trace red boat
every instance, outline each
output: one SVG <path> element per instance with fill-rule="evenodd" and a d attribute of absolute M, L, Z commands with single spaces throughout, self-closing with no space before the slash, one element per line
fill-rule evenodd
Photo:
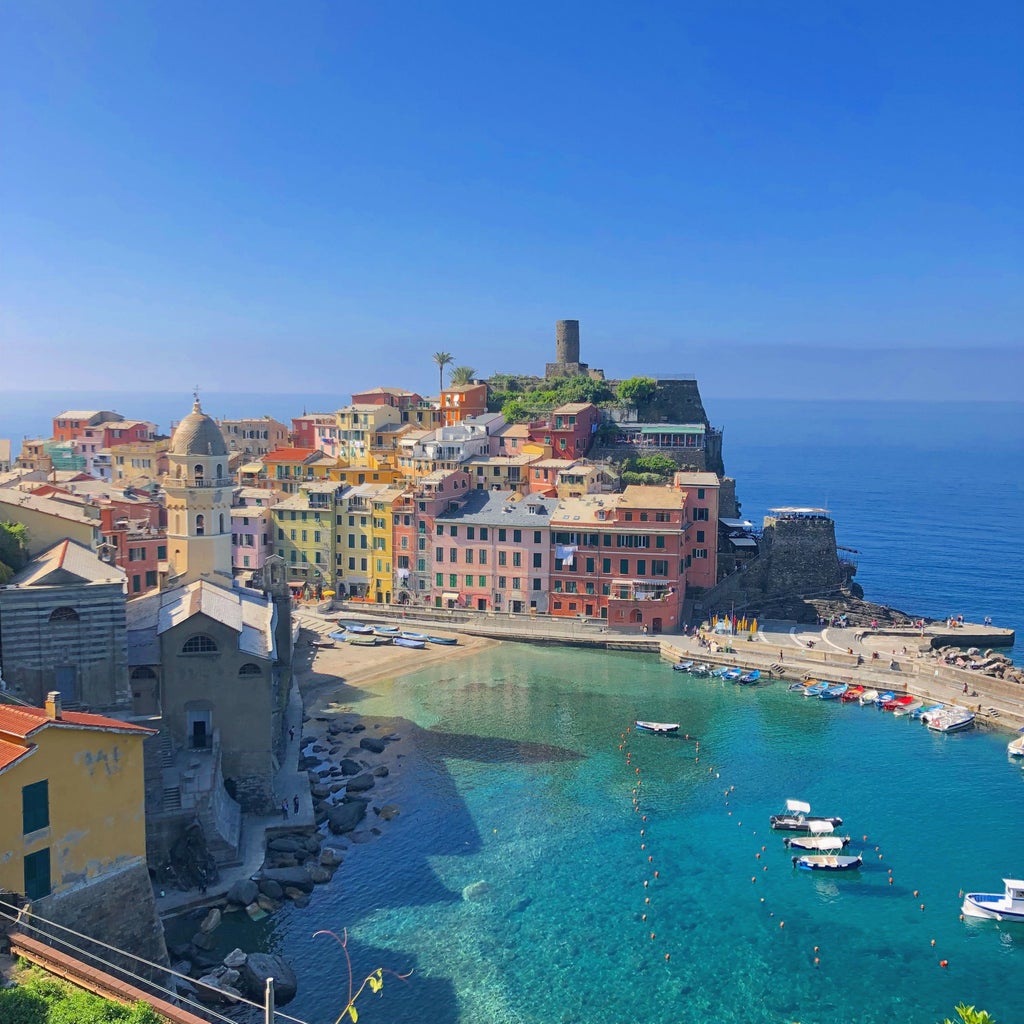
<path fill-rule="evenodd" d="M 841 702 L 851 702 L 858 701 L 860 697 L 864 692 L 864 688 L 861 684 L 854 686 L 850 686 L 844 694 L 840 697 Z"/>
<path fill-rule="evenodd" d="M 907 694 L 896 697 L 882 705 L 883 711 L 893 711 L 897 708 L 912 703 L 914 699 L 911 695 Z"/>

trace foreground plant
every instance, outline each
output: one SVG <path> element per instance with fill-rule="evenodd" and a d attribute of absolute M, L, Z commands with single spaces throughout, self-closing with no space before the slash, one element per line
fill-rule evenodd
<path fill-rule="evenodd" d="M 372 993 L 381 994 L 384 983 L 384 974 L 405 982 L 412 974 L 411 970 L 404 974 L 382 968 L 378 968 L 365 977 L 359 987 L 354 990 L 354 978 L 352 961 L 347 946 L 348 937 L 346 928 L 340 937 L 332 930 L 320 930 L 314 933 L 314 938 L 320 935 L 330 936 L 339 944 L 345 957 L 348 983 L 348 1001 L 334 1024 L 339 1024 L 348 1015 L 351 1024 L 358 1022 L 358 1012 L 355 1004 L 364 990 L 369 987 Z"/>
<path fill-rule="evenodd" d="M 944 1024 L 985 1024 L 997 1024 L 996 1020 L 986 1011 L 980 1010 L 976 1010 L 974 1006 L 968 1006 L 962 1003 L 955 1007 L 956 1012 L 960 1018 L 960 1022 L 954 1022 L 947 1018 Z"/>

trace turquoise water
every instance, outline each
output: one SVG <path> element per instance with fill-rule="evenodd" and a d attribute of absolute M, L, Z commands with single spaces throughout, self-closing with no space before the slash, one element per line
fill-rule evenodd
<path fill-rule="evenodd" d="M 310 937 L 317 928 L 349 929 L 356 969 L 416 969 L 407 984 L 388 980 L 382 998 L 364 997 L 359 1018 L 364 1022 L 652 1022 L 711 1019 L 721 1022 L 930 1022 L 944 1018 L 961 999 L 987 1009 L 1003 1023 L 1024 1020 L 1024 991 L 1014 982 L 1024 968 L 1024 926 L 974 925 L 959 921 L 960 889 L 1001 890 L 1001 877 L 1024 873 L 1024 772 L 1007 761 L 1002 733 L 936 736 L 915 722 L 868 709 L 804 699 L 778 684 L 749 689 L 685 676 L 646 656 L 504 646 L 438 668 L 339 694 L 369 725 L 402 733 L 400 765 L 372 796 L 400 804 L 403 814 L 351 849 L 341 870 L 304 911 L 290 907 L 262 926 L 261 940 L 297 964 L 301 992 L 288 1011 L 307 1021 L 333 1021 L 344 1003 L 341 953 L 328 939 Z M 818 813 L 842 815 L 867 863 L 859 873 L 834 877 L 795 871 L 780 837 L 766 822 L 788 797 L 806 799 Z M 636 716 L 678 722 L 701 743 L 644 735 L 620 736 Z M 483 880 L 490 889 L 481 899 L 464 900 L 463 888 Z"/>

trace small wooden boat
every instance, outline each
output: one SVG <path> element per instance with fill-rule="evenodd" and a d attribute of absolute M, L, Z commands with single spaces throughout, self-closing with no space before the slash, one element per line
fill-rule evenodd
<path fill-rule="evenodd" d="M 898 708 L 912 704 L 914 699 L 910 694 L 896 695 L 892 700 L 891 700 L 882 705 L 883 710 L 893 712 Z"/>
<path fill-rule="evenodd" d="M 711 675 L 711 666 L 707 663 L 699 663 L 690 670 L 690 674 L 703 678 Z"/>
<path fill-rule="evenodd" d="M 374 625 L 373 630 L 374 634 L 383 637 L 390 637 L 399 635 L 401 631 L 398 627 L 383 625 Z"/>
<path fill-rule="evenodd" d="M 826 700 L 832 700 L 841 699 L 846 692 L 848 688 L 847 684 L 829 684 L 822 692 L 818 694 L 819 699 Z"/>
<path fill-rule="evenodd" d="M 711 671 L 711 677 L 722 678 L 731 670 L 728 666 L 721 666 Z"/>
<path fill-rule="evenodd" d="M 850 703 L 857 701 L 865 691 L 864 685 L 857 685 L 849 686 L 846 692 L 840 698 L 841 702 Z"/>
<path fill-rule="evenodd" d="M 350 636 L 346 633 L 342 631 L 335 631 L 328 634 L 328 637 L 337 641 L 346 641 L 350 639 Z"/>
<path fill-rule="evenodd" d="M 816 697 L 826 690 L 830 684 L 825 681 L 812 680 L 808 684 L 804 686 L 804 696 L 811 697 Z"/>
<path fill-rule="evenodd" d="M 912 715 L 912 713 L 923 706 L 923 701 L 912 698 L 910 702 L 896 706 L 893 710 L 894 717 L 902 717 Z"/>
<path fill-rule="evenodd" d="M 730 681 L 737 681 L 743 674 L 742 669 L 735 667 L 730 667 L 722 676 L 723 680 Z"/>
<path fill-rule="evenodd" d="M 827 823 L 834 827 L 841 825 L 844 820 L 840 817 L 814 816 L 810 815 L 810 805 L 802 801 L 786 800 L 786 812 L 770 816 L 770 827 L 775 830 L 810 832 L 817 823 Z"/>
<path fill-rule="evenodd" d="M 326 649 L 333 648 L 337 645 L 333 639 L 323 639 L 321 640 L 312 640 L 310 643 L 313 648 L 318 649 Z"/>
<path fill-rule="evenodd" d="M 664 723 L 640 720 L 635 720 L 635 726 L 637 730 L 647 732 L 658 734 L 669 734 L 678 732 L 679 728 L 679 723 Z"/>
<path fill-rule="evenodd" d="M 431 643 L 439 645 L 452 646 L 459 644 L 456 638 L 441 637 L 432 635 L 429 635 L 427 639 Z"/>
<path fill-rule="evenodd" d="M 378 638 L 371 633 L 369 635 L 359 634 L 354 634 L 349 636 L 347 642 L 352 645 L 359 646 L 376 646 Z"/>
<path fill-rule="evenodd" d="M 427 641 L 407 637 L 399 635 L 392 638 L 393 645 L 403 647 L 417 649 L 425 649 Z"/>
<path fill-rule="evenodd" d="M 946 710 L 945 704 L 937 703 L 927 707 L 923 708 L 914 713 L 914 717 L 920 720 L 923 724 L 927 725 L 928 721 L 934 716 Z"/>
<path fill-rule="evenodd" d="M 794 856 L 792 860 L 794 865 L 801 870 L 815 870 L 836 871 L 853 870 L 859 868 L 862 863 L 862 857 L 858 855 L 850 855 L 844 856 L 833 854 L 806 854 L 799 856 Z"/>
<path fill-rule="evenodd" d="M 673 670 L 684 672 L 690 672 L 694 665 L 693 660 L 682 661 L 682 660 L 672 666 Z"/>
<path fill-rule="evenodd" d="M 1024 922 L 1024 880 L 1004 879 L 1005 892 L 1001 894 L 991 893 L 966 893 L 961 910 L 963 915 L 978 918 L 993 919 L 999 921 Z"/>
<path fill-rule="evenodd" d="M 761 671 L 755 669 L 740 676 L 738 680 L 739 684 L 747 685 L 756 684 L 759 680 L 761 676 Z"/>
<path fill-rule="evenodd" d="M 348 633 L 367 635 L 373 633 L 373 627 L 364 623 L 351 621 L 339 621 L 339 625 Z"/>
<path fill-rule="evenodd" d="M 430 638 L 427 634 L 411 631 L 404 630 L 400 634 L 401 637 L 408 639 L 421 640 L 426 641 Z"/>
<path fill-rule="evenodd" d="M 879 695 L 878 689 L 865 689 L 859 699 L 860 706 L 864 706 L 873 704 Z"/>
<path fill-rule="evenodd" d="M 890 701 L 894 700 L 897 695 L 894 691 L 888 690 L 890 691 L 879 692 L 874 701 L 875 706 L 880 709 L 884 708 L 884 705 Z"/>

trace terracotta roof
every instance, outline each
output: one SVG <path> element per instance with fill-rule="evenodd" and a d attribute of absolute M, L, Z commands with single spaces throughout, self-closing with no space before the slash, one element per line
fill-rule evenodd
<path fill-rule="evenodd" d="M 89 713 L 69 711 L 63 711 L 60 719 L 50 719 L 45 709 L 28 706 L 2 704 L 0 708 L 0 734 L 5 733 L 25 740 L 44 727 L 66 727 L 149 735 L 158 731 L 115 719 Z"/>
<path fill-rule="evenodd" d="M 0 739 L 0 773 L 34 752 L 36 748 L 34 745 L 24 746 Z"/>
<path fill-rule="evenodd" d="M 45 585 L 47 578 L 58 569 L 86 583 L 122 583 L 126 577 L 124 570 L 117 566 L 102 561 L 89 549 L 75 541 L 63 540 L 35 557 L 10 580 L 9 586 L 24 586 Z"/>
<path fill-rule="evenodd" d="M 313 448 L 297 448 L 293 447 L 276 449 L 263 456 L 264 462 L 300 462 L 304 461 L 315 454 L 322 454 L 319 449 Z"/>

